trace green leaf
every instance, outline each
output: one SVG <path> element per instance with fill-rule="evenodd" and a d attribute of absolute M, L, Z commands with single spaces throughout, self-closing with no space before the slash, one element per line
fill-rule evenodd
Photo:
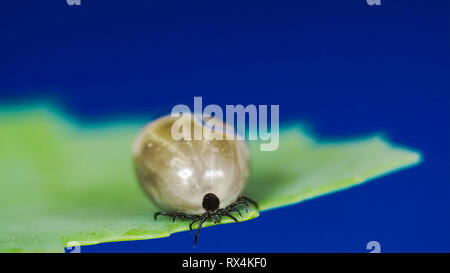
<path fill-rule="evenodd" d="M 105 242 L 156 238 L 168 236 L 172 233 L 188 230 L 187 222 L 178 220 L 173 224 L 170 219 L 161 217 L 156 223 L 153 219 L 153 213 L 158 210 L 141 191 L 135 178 L 131 158 L 131 144 L 142 123 L 132 122 L 111 123 L 93 126 L 81 126 L 48 107 L 42 106 L 0 109 L 0 252 L 62 252 L 69 241 L 76 241 L 83 245 Z M 315 140 L 299 128 L 290 128 L 281 132 L 279 149 L 273 152 L 260 152 L 258 143 L 251 143 L 251 177 L 245 194 L 259 202 L 262 211 L 292 204 L 359 184 L 368 180 L 420 162 L 420 154 L 404 148 L 395 147 L 379 136 L 356 140 L 322 143 Z M 258 216 L 258 212 L 252 209 L 239 220 L 249 220 Z M 225 219 L 222 223 L 229 223 L 233 220 Z M 205 226 L 214 225 L 208 221 Z"/>

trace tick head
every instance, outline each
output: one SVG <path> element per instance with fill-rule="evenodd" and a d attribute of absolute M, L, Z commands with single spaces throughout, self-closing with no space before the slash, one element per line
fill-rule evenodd
<path fill-rule="evenodd" d="M 203 200 L 202 205 L 205 210 L 208 211 L 208 212 L 217 210 L 219 208 L 220 202 L 218 198 L 215 194 L 211 193 L 207 193 L 203 198 Z"/>

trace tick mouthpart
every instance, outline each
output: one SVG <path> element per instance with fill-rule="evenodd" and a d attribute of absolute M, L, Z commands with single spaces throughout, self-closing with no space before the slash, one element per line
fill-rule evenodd
<path fill-rule="evenodd" d="M 211 193 L 207 193 L 203 198 L 202 207 L 207 211 L 214 211 L 218 209 L 220 204 L 220 202 L 218 198 L 215 194 Z"/>

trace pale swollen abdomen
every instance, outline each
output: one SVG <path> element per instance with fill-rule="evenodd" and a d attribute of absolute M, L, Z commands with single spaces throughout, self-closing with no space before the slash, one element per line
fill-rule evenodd
<path fill-rule="evenodd" d="M 188 214 L 200 214 L 205 212 L 202 203 L 204 197 L 208 192 L 216 195 L 220 202 L 220 208 L 224 208 L 233 203 L 241 194 L 246 184 L 248 173 L 249 152 L 244 141 L 240 140 L 227 140 L 226 135 L 222 130 L 223 140 L 214 139 L 210 140 L 205 139 L 205 135 L 212 135 L 218 133 L 209 129 L 202 122 L 190 117 L 192 131 L 196 128 L 204 129 L 202 140 L 175 140 L 171 135 L 172 125 L 180 118 L 168 116 L 164 116 L 146 125 L 139 134 L 133 146 L 133 157 L 138 179 L 145 193 L 160 207 L 168 212 L 180 212 Z M 214 122 L 224 124 L 216 119 Z"/>

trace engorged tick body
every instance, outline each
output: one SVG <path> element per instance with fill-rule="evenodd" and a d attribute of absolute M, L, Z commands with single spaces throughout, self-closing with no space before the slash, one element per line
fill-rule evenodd
<path fill-rule="evenodd" d="M 230 134 L 230 130 L 217 132 L 204 126 L 204 122 L 197 120 L 193 115 L 189 120 L 192 130 L 201 129 L 203 133 L 202 139 L 198 140 L 183 139 L 175 140 L 172 136 L 173 125 L 180 118 L 165 116 L 150 123 L 140 132 L 133 146 L 133 155 L 138 179 L 143 190 L 158 206 L 166 211 L 155 213 L 155 221 L 158 215 L 172 216 L 174 222 L 177 217 L 191 220 L 190 230 L 195 222 L 200 222 L 195 236 L 194 245 L 197 241 L 199 231 L 203 223 L 210 217 L 214 223 L 220 222 L 220 216 L 227 216 L 237 222 L 239 221 L 230 213 L 235 212 L 242 216 L 237 206 L 244 205 L 248 212 L 248 201 L 256 206 L 255 202 L 241 195 L 248 178 L 248 169 L 249 153 L 245 142 L 241 140 L 226 140 L 226 134 Z M 227 125 L 217 120 L 209 119 L 225 128 Z M 222 137 L 216 136 L 222 133 Z"/>

